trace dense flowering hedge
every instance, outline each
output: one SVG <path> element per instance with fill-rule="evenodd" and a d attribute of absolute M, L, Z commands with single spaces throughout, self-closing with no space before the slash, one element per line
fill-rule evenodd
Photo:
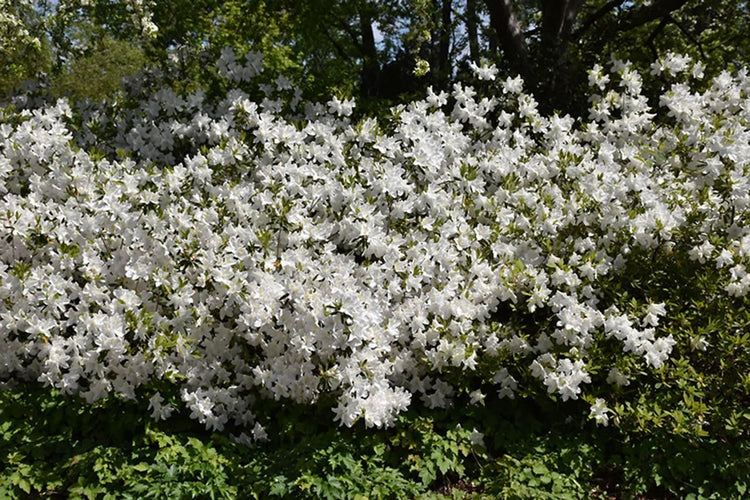
<path fill-rule="evenodd" d="M 628 385 L 644 369 L 660 369 L 677 344 L 659 325 L 674 311 L 650 297 L 619 297 L 612 285 L 626 280 L 631 258 L 663 251 L 715 270 L 725 294 L 740 297 L 750 292 L 748 207 L 750 203 L 750 78 L 745 71 L 703 82 L 700 65 L 671 54 L 653 65 L 653 73 L 676 80 L 662 95 L 656 110 L 641 93 L 641 76 L 628 64 L 613 60 L 609 74 L 597 66 L 591 72 L 591 118 L 580 123 L 567 116 L 541 116 L 519 78 L 496 82 L 495 68 L 475 67 L 477 75 L 492 91 L 482 98 L 467 85 L 394 109 L 391 121 L 353 120 L 354 102 L 339 99 L 303 106 L 292 85 L 282 78 L 262 88 L 267 97 L 250 99 L 251 80 L 262 70 L 262 57 L 252 53 L 243 58 L 225 50 L 215 70 L 228 90 L 218 99 L 200 90 L 181 96 L 167 87 L 136 86 L 108 103 L 40 105 L 28 94 L 2 110 L 0 135 L 0 376 L 4 382 L 33 379 L 93 402 L 112 395 L 147 400 L 154 418 L 165 419 L 181 406 L 211 430 L 235 424 L 252 430 L 243 439 L 264 440 L 266 433 L 254 410 L 270 399 L 331 406 L 334 420 L 349 426 L 361 419 L 369 426 L 391 426 L 397 414 L 418 401 L 430 408 L 448 408 L 458 396 L 480 405 L 485 397 L 511 398 L 539 389 L 563 400 L 589 398 L 592 419 L 608 424 L 607 389 Z M 686 349 L 710 350 L 710 338 L 695 336 Z"/>

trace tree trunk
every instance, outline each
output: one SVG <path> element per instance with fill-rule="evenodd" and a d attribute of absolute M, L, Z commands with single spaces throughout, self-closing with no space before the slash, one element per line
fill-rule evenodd
<path fill-rule="evenodd" d="M 450 78 L 451 74 L 450 47 L 451 38 L 452 6 L 452 0 L 442 0 L 441 9 L 441 17 L 439 26 L 438 61 L 438 65 L 436 73 L 437 79 L 436 83 L 440 89 L 445 87 Z"/>
<path fill-rule="evenodd" d="M 542 0 L 542 44 L 538 55 L 539 59 L 538 64 L 542 65 L 543 71 L 539 72 L 538 92 L 549 101 L 550 106 L 547 110 L 569 111 L 568 107 L 575 99 L 573 95 L 577 73 L 572 66 L 569 50 L 573 27 L 584 0 Z"/>
<path fill-rule="evenodd" d="M 467 33 L 470 53 L 470 58 L 472 61 L 479 62 L 480 56 L 480 52 L 478 34 L 478 23 L 477 0 L 466 0 L 466 9 L 465 13 Z"/>
<path fill-rule="evenodd" d="M 372 24 L 372 18 L 367 9 L 363 8 L 359 11 L 360 23 L 360 31 L 362 42 L 361 46 L 363 54 L 361 93 L 364 98 L 379 96 L 380 84 L 380 66 L 378 61 L 377 52 Z"/>
<path fill-rule="evenodd" d="M 572 29 L 584 0 L 542 0 L 541 44 L 532 53 L 529 49 L 521 26 L 515 13 L 512 0 L 485 0 L 490 13 L 490 23 L 500 42 L 505 58 L 508 62 L 511 70 L 522 76 L 526 84 L 526 88 L 536 95 L 545 111 L 556 109 L 563 109 L 569 98 L 571 72 L 568 49 L 571 39 Z"/>
<path fill-rule="evenodd" d="M 527 84 L 531 84 L 532 89 L 535 85 L 536 79 L 536 67 L 529 57 L 527 44 L 519 21 L 515 13 L 512 0 L 485 0 L 490 16 L 490 24 L 497 36 L 497 40 L 510 67 L 511 71 L 521 76 Z"/>
<path fill-rule="evenodd" d="M 567 51 L 571 36 L 574 23 L 584 0 L 542 0 L 542 34 L 543 44 L 550 47 L 553 47 L 561 61 L 567 58 Z"/>
<path fill-rule="evenodd" d="M 526 88 L 535 93 L 543 113 L 555 110 L 575 113 L 582 104 L 576 89 L 585 79 L 584 71 L 576 67 L 570 52 L 571 45 L 598 22 L 618 9 L 623 9 L 615 18 L 614 29 L 619 32 L 627 31 L 653 21 L 666 18 L 673 12 L 686 4 L 688 0 L 655 0 L 645 3 L 628 2 L 624 0 L 610 0 L 583 21 L 577 31 L 572 31 L 585 0 L 541 0 L 542 15 L 540 43 L 530 50 L 515 12 L 513 0 L 484 0 L 489 11 L 491 25 L 511 71 L 520 74 L 526 82 Z"/>

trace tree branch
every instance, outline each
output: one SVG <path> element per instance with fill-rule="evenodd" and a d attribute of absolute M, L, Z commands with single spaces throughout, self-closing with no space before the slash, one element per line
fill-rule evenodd
<path fill-rule="evenodd" d="M 542 34 L 544 38 L 555 43 L 565 44 L 569 39 L 572 27 L 584 0 L 542 0 Z"/>
<path fill-rule="evenodd" d="M 627 31 L 638 27 L 652 21 L 663 18 L 672 12 L 680 8 L 687 3 L 687 0 L 660 0 L 628 12 L 622 22 L 619 29 L 621 31 Z"/>
<path fill-rule="evenodd" d="M 349 24 L 340 20 L 335 23 L 341 30 L 348 34 L 353 45 L 358 49 L 363 56 L 366 51 L 363 45 L 359 39 L 359 34 L 351 28 Z"/>
<path fill-rule="evenodd" d="M 694 44 L 696 45 L 703 59 L 707 59 L 706 55 L 703 49 L 703 46 L 699 40 L 694 37 L 692 33 L 687 30 L 682 23 L 678 22 L 672 15 L 668 15 L 667 18 L 680 29 L 685 36 Z"/>
<path fill-rule="evenodd" d="M 580 38 L 581 35 L 595 24 L 602 18 L 625 2 L 625 0 L 611 0 L 584 20 L 580 28 L 575 31 L 572 36 L 575 39 Z"/>
<path fill-rule="evenodd" d="M 658 51 L 654 43 L 658 35 L 663 31 L 665 27 L 668 23 L 668 18 L 664 17 L 661 21 L 650 35 L 647 40 L 647 44 L 651 50 L 654 60 L 658 59 Z"/>
<path fill-rule="evenodd" d="M 339 56 L 340 57 L 348 62 L 351 61 L 351 56 L 345 52 L 343 48 L 327 29 L 323 31 L 326 38 L 327 38 Z"/>

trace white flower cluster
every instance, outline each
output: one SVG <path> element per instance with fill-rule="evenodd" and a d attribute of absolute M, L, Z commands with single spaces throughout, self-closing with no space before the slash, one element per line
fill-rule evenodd
<path fill-rule="evenodd" d="M 571 117 L 541 116 L 519 78 L 502 82 L 496 97 L 477 100 L 473 89 L 456 85 L 447 111 L 448 95 L 431 93 L 426 100 L 399 107 L 388 132 L 373 118 L 352 122 L 352 101 L 307 105 L 305 116 L 285 117 L 277 100 L 254 101 L 238 89 L 212 105 L 201 91 L 183 97 L 163 88 L 137 101 L 71 110 L 65 101 L 39 109 L 2 111 L 0 127 L 0 380 L 33 379 L 93 402 L 110 395 L 147 400 L 154 418 L 168 418 L 179 405 L 212 430 L 235 424 L 252 429 L 250 441 L 267 437 L 253 411 L 265 398 L 308 404 L 331 400 L 336 420 L 347 426 L 360 419 L 370 426 L 387 426 L 417 398 L 430 407 L 447 407 L 461 393 L 480 404 L 488 388 L 512 398 L 523 380 L 538 377 L 550 393 L 577 400 L 590 382 L 589 354 L 603 342 L 620 343 L 624 355 L 637 356 L 655 369 L 663 365 L 676 341 L 659 335 L 659 322 L 671 312 L 661 303 L 644 302 L 640 311 L 622 312 L 606 301 L 606 285 L 626 269 L 631 256 L 651 252 L 685 252 L 698 263 L 715 264 L 729 294 L 741 296 L 749 292 L 750 77 L 721 74 L 703 94 L 677 83 L 661 97 L 670 119 L 660 124 L 640 92 L 640 76 L 628 63 L 612 63 L 612 83 L 596 67 L 590 121 L 576 125 Z M 255 55 L 239 66 L 227 51 L 218 66 L 228 80 L 257 69 Z M 541 315 L 550 318 L 546 332 L 513 318 Z M 607 382 L 620 386 L 631 383 L 611 362 Z M 482 387 L 462 385 L 456 374 L 474 372 Z M 603 399 L 591 409 L 598 423 L 608 422 Z"/>
<path fill-rule="evenodd" d="M 262 72 L 263 68 L 263 57 L 260 53 L 249 51 L 244 57 L 244 61 L 238 61 L 235 52 L 230 48 L 227 47 L 222 50 L 221 56 L 217 64 L 219 73 L 223 77 L 232 82 L 239 82 L 248 81 Z"/>
<path fill-rule="evenodd" d="M 41 42 L 38 37 L 31 34 L 24 22 L 23 15 L 20 11 L 33 7 L 30 0 L 0 0 L 0 55 L 4 55 L 12 51 L 14 47 L 18 47 L 24 44 L 28 44 L 38 48 L 41 47 Z"/>
<path fill-rule="evenodd" d="M 155 0 L 127 0 L 125 5 L 127 10 L 130 15 L 132 24 L 138 27 L 144 37 L 153 37 L 158 31 L 158 27 L 153 21 L 153 16 L 151 10 Z"/>
<path fill-rule="evenodd" d="M 114 4 L 118 4 L 125 9 L 129 16 L 131 25 L 139 30 L 145 38 L 153 37 L 159 30 L 158 26 L 154 23 L 152 10 L 155 5 L 155 0 L 117 0 L 114 2 L 107 0 L 67 0 L 63 2 L 52 2 L 53 5 L 44 6 L 48 9 L 51 8 L 54 15 L 59 14 L 64 16 L 67 14 L 75 12 L 82 8 L 89 9 L 109 9 L 113 8 Z M 28 0 L 14 0 L 26 4 L 32 3 Z M 6 0 L 0 0 L 0 7 Z"/>

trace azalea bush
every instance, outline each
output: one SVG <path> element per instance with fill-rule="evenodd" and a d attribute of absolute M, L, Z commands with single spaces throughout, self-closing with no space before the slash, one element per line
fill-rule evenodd
<path fill-rule="evenodd" d="M 477 88 L 456 84 L 451 93 L 430 91 L 424 100 L 393 108 L 389 118 L 358 117 L 354 101 L 335 98 L 326 103 L 304 103 L 290 80 L 264 76 L 261 54 L 225 51 L 211 72 L 209 88 L 176 92 L 157 71 L 143 76 L 106 102 L 47 102 L 43 88 L 13 97 L 0 113 L 0 378 L 6 387 L 33 381 L 92 404 L 109 399 L 140 402 L 157 422 L 181 413 L 248 446 L 267 440 L 277 409 L 290 404 L 324 410 L 337 425 L 389 428 L 407 411 L 512 406 L 517 401 L 558 402 L 595 425 L 620 427 L 633 436 L 662 432 L 691 439 L 746 439 L 750 388 L 750 315 L 746 296 L 750 290 L 750 76 L 744 71 L 704 80 L 701 64 L 671 53 L 654 64 L 650 72 L 665 83 L 658 103 L 643 96 L 641 75 L 628 63 L 615 60 L 590 72 L 591 106 L 589 119 L 541 115 L 520 78 L 499 81 L 494 67 L 476 66 Z M 464 437 L 479 451 L 492 433 L 480 417 Z"/>

